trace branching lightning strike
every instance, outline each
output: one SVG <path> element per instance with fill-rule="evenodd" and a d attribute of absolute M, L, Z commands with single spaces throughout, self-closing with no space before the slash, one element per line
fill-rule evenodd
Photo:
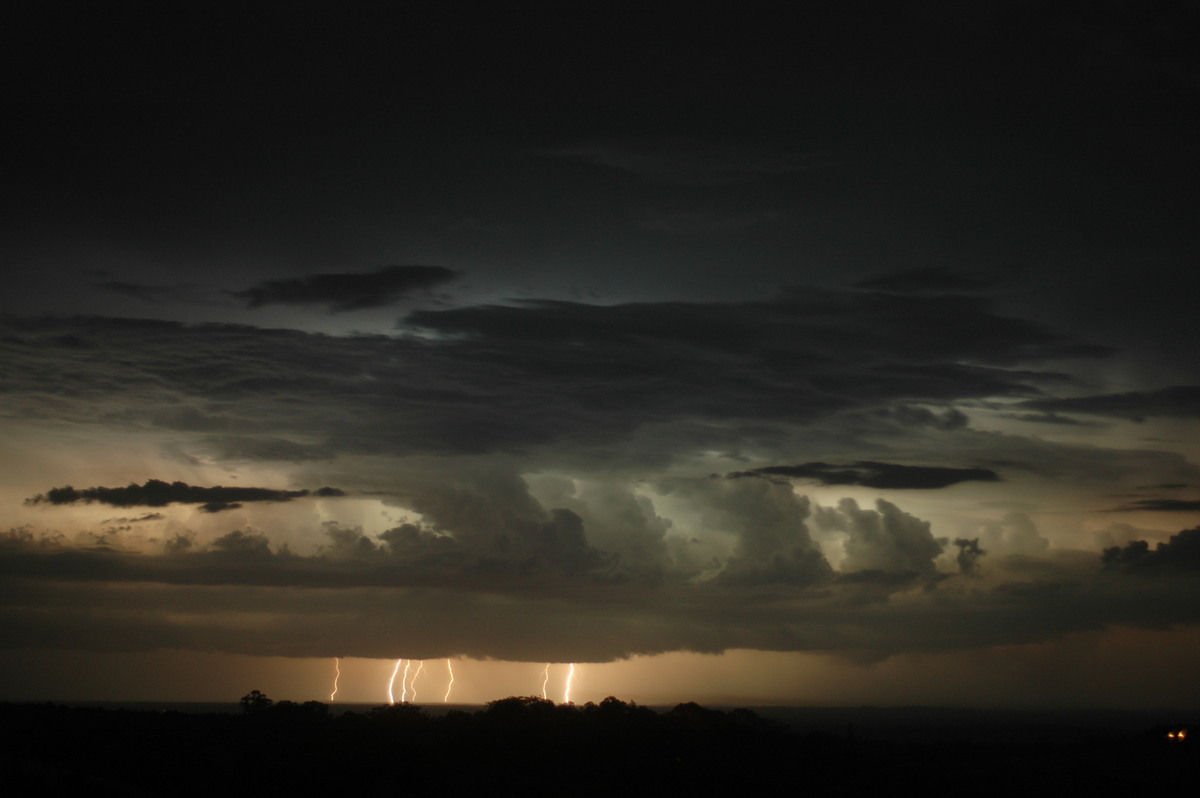
<path fill-rule="evenodd" d="M 397 659 L 387 687 L 388 701 L 389 705 L 394 705 L 395 701 L 394 700 L 393 688 L 395 679 L 399 669 L 402 659 Z"/>
<path fill-rule="evenodd" d="M 571 695 L 572 683 L 575 675 L 576 665 L 571 662 L 568 672 L 565 686 L 563 704 L 572 704 Z"/>
<path fill-rule="evenodd" d="M 443 699 L 443 703 L 447 703 L 454 683 L 454 673 L 452 668 L 450 659 L 446 658 L 446 663 L 449 674 L 449 683 Z"/>
<path fill-rule="evenodd" d="M 411 660 L 406 660 L 405 669 L 402 678 L 402 695 L 401 702 L 408 702 L 408 676 L 411 665 Z"/>
<path fill-rule="evenodd" d="M 420 661 L 409 685 L 409 689 L 411 690 L 411 696 L 410 700 L 414 702 L 416 701 L 416 695 L 415 685 L 418 678 L 423 671 L 424 666 L 424 662 Z"/>
<path fill-rule="evenodd" d="M 339 658 L 335 657 L 335 674 L 332 691 L 329 700 L 333 701 L 338 691 L 338 682 L 340 678 L 340 665 Z"/>

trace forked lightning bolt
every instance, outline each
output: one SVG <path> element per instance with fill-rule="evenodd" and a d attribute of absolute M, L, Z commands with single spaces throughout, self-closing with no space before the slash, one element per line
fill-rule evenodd
<path fill-rule="evenodd" d="M 409 685 L 409 689 L 411 690 L 411 696 L 410 700 L 414 702 L 416 701 L 416 696 L 415 683 L 423 671 L 424 664 L 422 660 L 421 662 L 419 662 L 417 670 L 415 672 Z"/>
<path fill-rule="evenodd" d="M 550 663 L 547 663 L 543 671 L 542 698 L 547 700 L 547 686 L 549 678 L 549 673 Z"/>
<path fill-rule="evenodd" d="M 335 657 L 335 674 L 332 691 L 330 695 L 330 701 L 333 701 L 338 691 L 338 683 L 340 676 L 340 667 L 339 658 Z"/>
<path fill-rule="evenodd" d="M 444 703 L 448 702 L 448 699 L 450 695 L 454 681 L 454 675 L 450 660 L 446 658 L 446 662 L 449 674 L 449 683 L 445 694 L 443 700 Z"/>
<path fill-rule="evenodd" d="M 387 692 L 389 705 L 394 705 L 393 685 L 401 663 L 403 659 L 397 659 L 388 684 Z"/>
<path fill-rule="evenodd" d="M 575 673 L 576 665 L 571 662 L 568 672 L 566 680 L 563 703 L 568 704 L 572 703 L 571 698 L 571 692 L 572 684 Z"/>
<path fill-rule="evenodd" d="M 405 665 L 405 669 L 402 678 L 402 695 L 401 702 L 408 702 L 407 689 L 408 691 L 408 675 L 411 665 L 411 660 L 408 660 Z"/>

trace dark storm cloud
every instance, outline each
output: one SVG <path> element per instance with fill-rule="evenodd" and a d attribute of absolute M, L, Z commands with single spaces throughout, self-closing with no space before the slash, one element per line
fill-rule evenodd
<path fill-rule="evenodd" d="M 1002 414 L 1007 418 L 1031 423 L 1050 424 L 1066 426 L 1099 426 L 1099 424 L 1092 422 L 1086 422 L 1066 416 L 1061 416 L 1054 413 L 1027 413 L 1025 414 Z"/>
<path fill-rule="evenodd" d="M 1132 571 L 1144 569 L 1172 568 L 1190 571 L 1200 571 L 1200 527 L 1184 530 L 1174 535 L 1165 543 L 1159 543 L 1152 551 L 1145 540 L 1134 541 L 1123 547 L 1113 547 L 1105 549 L 1102 555 L 1102 560 L 1106 565 Z"/>
<path fill-rule="evenodd" d="M 899 405 L 892 408 L 882 408 L 876 411 L 875 415 L 880 418 L 893 419 L 905 425 L 918 426 L 926 426 L 942 430 L 950 430 L 965 429 L 969 424 L 970 419 L 966 414 L 955 408 L 950 408 L 939 414 L 927 408 L 904 405 Z"/>
<path fill-rule="evenodd" d="M 1118 509 L 1122 511 L 1133 511 L 1137 510 L 1148 511 L 1177 512 L 1195 512 L 1200 511 L 1200 500 L 1160 499 L 1143 499 L 1129 503 Z"/>
<path fill-rule="evenodd" d="M 331 312 L 344 312 L 385 306 L 396 302 L 413 291 L 432 288 L 454 280 L 459 274 L 453 270 L 436 266 L 388 266 L 373 272 L 317 274 L 296 278 L 265 281 L 245 290 L 231 293 L 245 301 L 250 309 L 272 304 L 301 305 L 327 305 Z"/>
<path fill-rule="evenodd" d="M 215 551 L 244 556 L 260 557 L 271 555 L 269 543 L 265 535 L 241 530 L 235 530 L 214 540 L 211 546 Z"/>
<path fill-rule="evenodd" d="M 938 489 L 969 481 L 999 481 L 999 476 L 991 469 L 914 466 L 868 461 L 862 461 L 845 465 L 839 465 L 817 462 L 788 466 L 771 466 L 728 474 L 729 478 L 752 477 L 776 477 L 809 480 L 826 485 L 855 485 L 880 489 Z"/>
<path fill-rule="evenodd" d="M 771 301 L 714 303 L 661 302 L 604 306 L 549 301 L 413 312 L 405 320 L 405 330 L 420 329 L 431 335 L 337 337 L 230 325 L 195 325 L 120 319 L 10 320 L 0 350 L 8 368 L 2 391 L 30 415 L 209 433 L 208 450 L 240 458 L 308 459 L 343 452 L 405 454 L 516 451 L 567 441 L 577 444 L 607 442 L 651 425 L 708 419 L 806 423 L 847 411 L 995 396 L 1036 397 L 1044 386 L 1062 383 L 1062 375 L 1035 369 L 1040 361 L 1107 355 L 1107 350 L 1078 342 L 1033 324 L 997 315 L 980 298 L 920 297 L 796 290 Z M 950 411 L 927 422 L 953 429 L 962 420 Z M 84 348 L 57 343 L 65 334 L 79 340 Z"/>
<path fill-rule="evenodd" d="M 373 538 L 362 534 L 361 529 L 327 524 L 325 531 L 331 543 L 309 557 L 293 554 L 286 544 L 275 546 L 263 532 L 237 528 L 201 546 L 189 535 L 162 541 L 162 554 L 139 554 L 116 547 L 121 530 L 110 530 L 112 540 L 94 536 L 69 544 L 60 537 L 37 536 L 23 528 L 0 535 L 0 578 L 60 579 L 133 583 L 152 582 L 180 585 L 228 585 L 311 588 L 381 587 L 390 588 L 428 587 L 511 596 L 539 595 L 586 598 L 594 587 L 619 585 L 621 590 L 641 591 L 648 582 L 632 580 L 614 568 L 614 558 L 586 546 L 578 518 L 565 511 L 548 511 L 548 520 L 522 547 L 457 538 L 414 524 L 402 524 Z"/>
<path fill-rule="evenodd" d="M 160 513 L 155 512 L 153 513 L 145 513 L 139 516 L 131 518 L 127 517 L 123 517 L 106 519 L 100 523 L 106 524 L 128 524 L 152 521 L 157 521 L 162 520 L 166 517 Z"/>
<path fill-rule="evenodd" d="M 862 280 L 855 284 L 855 288 L 872 291 L 906 294 L 947 294 L 979 291 L 992 287 L 993 282 L 989 280 L 953 272 L 943 268 L 933 267 L 925 267 L 890 273 L 879 277 Z"/>
<path fill-rule="evenodd" d="M 732 648 L 791 651 L 852 651 L 875 659 L 902 652 L 947 650 L 1045 641 L 1114 624 L 1158 626 L 1199 621 L 1200 585 L 1187 569 L 1156 569 L 1162 579 L 1130 579 L 1117 569 L 1102 569 L 1096 555 L 1041 561 L 1035 569 L 1010 560 L 973 580 L 939 575 L 917 580 L 912 570 L 863 571 L 807 585 L 784 581 L 715 580 L 645 586 L 543 571 L 483 569 L 443 572 L 364 557 L 304 557 L 264 551 L 260 535 L 239 530 L 205 552 L 185 550 L 157 557 L 103 550 L 75 551 L 0 538 L 0 585 L 12 599 L 0 607 L 0 630 L 7 645 L 96 650 L 140 650 L 168 647 L 301 656 L 395 657 L 398 650 L 417 658 L 452 656 L 498 657 L 524 661 L 602 661 L 639 654 L 679 650 L 716 652 Z M 903 600 L 884 600 L 902 590 Z"/>
<path fill-rule="evenodd" d="M 896 374 L 935 378 L 953 372 L 959 358 L 970 358 L 979 363 L 1012 365 L 1054 358 L 1109 356 L 1113 350 L 1070 340 L 1035 324 L 996 315 L 982 298 L 954 296 L 909 297 L 834 292 L 815 289 L 795 289 L 774 300 L 738 303 L 692 303 L 664 302 L 598 306 L 556 301 L 536 301 L 517 306 L 481 306 L 435 311 L 414 311 L 407 322 L 441 332 L 474 335 L 493 341 L 510 341 L 528 346 L 554 335 L 585 355 L 589 346 L 623 344 L 681 346 L 680 356 L 700 348 L 723 354 L 745 348 L 771 363 L 770 356 L 795 358 L 797 365 L 821 365 L 822 360 L 846 358 L 851 369 L 881 368 L 880 380 L 886 379 L 884 363 L 894 363 Z"/>
<path fill-rule="evenodd" d="M 546 509 L 511 475 L 494 469 L 454 480 L 432 475 L 427 489 L 445 489 L 421 500 L 425 521 L 401 524 L 373 538 L 356 529 L 325 524 L 329 545 L 308 556 L 295 555 L 256 530 L 236 529 L 202 546 L 190 535 L 162 543 L 162 555 L 135 554 L 100 540 L 69 545 L 59 536 L 37 536 L 25 528 L 0 535 L 0 589 L 17 598 L 0 609 L 0 630 L 8 644 L 124 651 L 170 647 L 303 656 L 392 656 L 400 649 L 417 658 L 462 655 L 532 660 L 594 661 L 672 650 L 851 650 L 873 658 L 903 652 L 1042 641 L 1111 624 L 1157 624 L 1198 620 L 1185 585 L 1105 577 L 1097 557 L 1006 558 L 973 580 L 957 579 L 933 567 L 946 542 L 932 537 L 928 523 L 885 501 L 866 511 L 851 500 L 818 510 L 786 485 L 765 480 L 673 479 L 661 484 L 668 496 L 684 499 L 702 515 L 704 527 L 732 537 L 736 543 L 705 578 L 690 568 L 669 568 L 657 581 L 630 577 L 609 554 L 588 546 L 587 510 Z M 846 534 L 843 573 L 834 573 L 806 529 L 809 521 Z"/>
<path fill-rule="evenodd" d="M 240 502 L 282 502 L 311 495 L 309 490 L 292 491 L 249 487 L 198 487 L 177 481 L 172 483 L 151 479 L 141 485 L 131 484 L 125 487 L 94 487 L 78 490 L 70 486 L 55 488 L 26 500 L 26 504 L 45 504 L 58 505 L 96 502 L 118 507 L 147 506 L 157 507 L 176 503 L 201 505 L 208 513 L 240 506 Z M 321 496 L 342 495 L 337 489 L 323 488 L 316 493 Z"/>
<path fill-rule="evenodd" d="M 1200 386 L 1190 385 L 1178 385 L 1151 391 L 1141 391 L 1057 399 L 1051 398 L 1040 398 L 1022 402 L 1020 406 L 1052 413 L 1060 412 L 1079 413 L 1127 419 L 1140 422 L 1149 417 L 1200 418 Z"/>
<path fill-rule="evenodd" d="M 296 462 L 331 459 L 334 455 L 329 447 L 301 443 L 275 437 L 224 436 L 204 438 L 198 442 L 199 447 L 212 453 L 217 459 L 227 461 L 275 461 Z"/>
<path fill-rule="evenodd" d="M 510 376 L 498 376 L 491 384 L 505 386 L 514 378 L 536 381 L 559 400 L 543 418 L 543 429 L 570 404 L 585 414 L 572 425 L 581 432 L 588 421 L 653 421 L 683 417 L 733 417 L 802 420 L 895 398 L 948 400 L 965 396 L 1037 394 L 1036 384 L 1059 376 L 1034 371 L 997 369 L 983 363 L 1014 365 L 1048 358 L 1105 355 L 1106 350 L 1069 341 L 1038 327 L 993 315 L 981 301 L 956 297 L 910 298 L 797 290 L 775 301 L 738 303 L 644 303 L 603 307 L 564 302 L 533 302 L 518 306 L 487 306 L 412 313 L 407 322 L 458 339 L 442 349 L 457 358 L 508 366 Z"/>
<path fill-rule="evenodd" d="M 193 432 L 208 431 L 213 432 L 226 430 L 235 425 L 229 418 L 203 412 L 197 408 L 189 405 L 164 407 L 154 410 L 148 416 L 147 420 L 154 425 L 169 429 Z"/>

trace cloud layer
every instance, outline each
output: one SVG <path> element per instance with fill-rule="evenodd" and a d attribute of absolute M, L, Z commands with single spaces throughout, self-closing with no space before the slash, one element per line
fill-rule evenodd
<path fill-rule="evenodd" d="M 858 485 L 866 487 L 885 489 L 932 489 L 943 488 L 966 481 L 998 481 L 998 475 L 990 469 L 970 468 L 953 468 L 926 466 L 913 466 L 867 461 L 844 465 L 837 465 L 819 462 L 808 463 L 791 466 L 769 466 L 748 471 L 730 473 L 729 477 L 777 477 L 812 481 L 826 485 Z"/>
<path fill-rule="evenodd" d="M 392 335 L 333 336 L 241 326 L 98 318 L 6 319 L 0 345 L 11 375 L 3 387 L 9 418 L 117 435 L 146 447 L 172 468 L 209 477 L 83 489 L 57 487 L 29 500 L 29 526 L 13 527 L 0 550 L 0 578 L 17 600 L 0 612 L 0 629 L 13 646 L 110 650 L 172 647 L 305 656 L 457 656 L 581 662 L 676 650 L 822 650 L 875 658 L 905 652 L 1039 641 L 1117 623 L 1194 622 L 1193 604 L 1176 602 L 1169 621 L 1151 600 L 1198 589 L 1181 575 L 1150 587 L 1102 564 L 1099 553 L 1053 549 L 1030 516 L 966 505 L 960 528 L 940 530 L 902 496 L 1049 495 L 1056 479 L 1091 486 L 1099 502 L 1114 484 L 1192 484 L 1200 475 L 1185 459 L 1161 452 L 1097 448 L 976 430 L 971 417 L 995 403 L 1039 400 L 1073 382 L 1057 368 L 1068 358 L 1103 361 L 1110 351 L 996 312 L 982 297 L 794 289 L 767 301 L 596 305 L 543 300 L 413 311 Z M 66 523 L 88 503 L 162 508 L 161 517 L 95 530 Z M 316 279 L 277 292 L 348 309 L 371 293 L 360 283 L 338 293 Z M 286 480 L 286 488 L 210 487 L 222 469 Z"/>
<path fill-rule="evenodd" d="M 346 312 L 390 305 L 414 291 L 428 289 L 450 282 L 458 276 L 455 271 L 439 266 L 411 266 L 388 266 L 372 272 L 315 274 L 302 277 L 265 281 L 242 291 L 233 292 L 233 295 L 245 301 L 248 307 L 255 308 L 273 304 L 296 305 L 325 305 L 332 312 Z"/>
<path fill-rule="evenodd" d="M 51 489 L 26 500 L 27 504 L 44 504 L 58 505 L 95 502 L 120 507 L 146 506 L 160 507 L 175 503 L 200 505 L 207 513 L 240 507 L 242 502 L 282 502 L 311 495 L 309 490 L 282 490 L 247 487 L 205 487 L 193 486 L 177 481 L 172 483 L 151 479 L 141 485 L 133 484 L 119 488 L 96 487 L 78 490 L 70 486 Z M 324 487 L 312 493 L 317 496 L 328 497 L 344 495 L 336 488 Z"/>

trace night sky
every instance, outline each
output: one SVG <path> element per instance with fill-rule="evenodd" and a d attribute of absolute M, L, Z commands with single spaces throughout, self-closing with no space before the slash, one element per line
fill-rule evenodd
<path fill-rule="evenodd" d="M 1200 7 L 1196 2 L 997 3 L 806 3 L 656 11 L 623 4 L 513 4 L 488 11 L 446 2 L 424 10 L 300 3 L 285 12 L 58 3 L 5 12 L 0 254 L 0 699 L 235 700 L 253 687 L 279 698 L 328 700 L 337 658 L 340 700 L 383 703 L 397 659 L 411 660 L 418 700 L 459 701 L 541 693 L 560 701 L 575 662 L 574 700 L 995 706 L 1200 707 L 1200 330 L 1195 273 L 1200 266 Z"/>

